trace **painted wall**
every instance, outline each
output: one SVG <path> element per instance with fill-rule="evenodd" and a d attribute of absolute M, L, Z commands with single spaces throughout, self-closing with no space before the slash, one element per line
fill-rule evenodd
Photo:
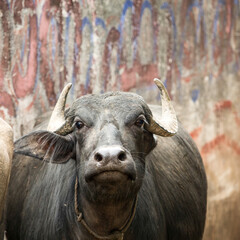
<path fill-rule="evenodd" d="M 207 226 L 204 239 L 239 239 L 240 233 L 240 129 L 240 109 L 239 105 L 240 85 L 240 1 L 235 0 L 134 0 L 102 1 L 94 0 L 0 0 L 0 116 L 7 120 L 14 128 L 16 138 L 29 132 L 38 116 L 53 107 L 59 94 L 65 83 L 72 82 L 73 86 L 69 99 L 70 104 L 75 98 L 87 93 L 98 93 L 113 90 L 135 91 L 151 102 L 159 102 L 159 95 L 151 80 L 155 77 L 159 77 L 164 81 L 173 100 L 180 119 L 197 144 L 204 160 L 209 182 L 209 192 Z"/>

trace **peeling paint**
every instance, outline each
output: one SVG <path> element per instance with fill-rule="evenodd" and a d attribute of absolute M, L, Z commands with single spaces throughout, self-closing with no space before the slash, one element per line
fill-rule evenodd
<path fill-rule="evenodd" d="M 238 239 L 240 234 L 239 227 L 240 217 L 235 219 L 235 224 L 225 222 L 223 218 L 228 218 L 228 212 L 235 216 L 240 216 L 240 184 L 236 184 L 240 176 L 239 156 L 240 152 L 239 140 L 240 112 L 239 101 L 240 79 L 240 15 L 239 0 L 188 1 L 118 0 L 120 1 L 46 0 L 37 1 L 33 0 L 5 0 L 0 2 L 0 115 L 13 126 L 16 138 L 29 132 L 34 124 L 36 118 L 54 105 L 61 90 L 68 81 L 73 83 L 69 103 L 83 94 L 119 90 L 138 92 L 147 100 L 153 103 L 159 102 L 159 95 L 151 80 L 156 77 L 161 78 L 166 85 L 182 123 L 194 139 L 202 153 L 208 177 L 211 200 L 208 205 L 208 219 L 204 239 Z M 216 168 L 224 163 L 226 168 L 235 169 L 225 176 L 224 167 L 217 169 L 219 173 L 215 175 L 212 168 Z M 217 200 L 224 201 L 226 212 L 221 212 Z M 227 176 L 230 191 L 222 191 L 221 186 L 227 187 L 224 182 Z M 229 205 L 229 199 L 234 197 Z"/>

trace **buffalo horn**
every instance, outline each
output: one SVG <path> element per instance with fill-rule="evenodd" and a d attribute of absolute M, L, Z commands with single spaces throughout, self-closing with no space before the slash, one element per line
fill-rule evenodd
<path fill-rule="evenodd" d="M 169 96 L 166 89 L 163 84 L 159 79 L 155 78 L 154 81 L 160 91 L 162 104 L 162 112 L 161 117 L 158 116 L 153 113 L 153 115 L 150 119 L 150 123 L 146 126 L 147 130 L 152 133 L 158 135 L 165 137 L 172 136 L 176 134 L 178 129 L 178 124 L 176 115 Z"/>
<path fill-rule="evenodd" d="M 68 93 L 72 85 L 71 83 L 68 83 L 64 88 L 60 95 L 58 100 L 55 106 L 50 119 L 47 130 L 53 132 L 60 128 L 64 123 L 65 125 L 65 119 L 64 114 L 66 101 Z"/>

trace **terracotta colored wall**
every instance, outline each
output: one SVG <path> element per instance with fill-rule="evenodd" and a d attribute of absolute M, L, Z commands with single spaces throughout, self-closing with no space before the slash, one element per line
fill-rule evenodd
<path fill-rule="evenodd" d="M 239 105 L 240 85 L 240 0 L 133 0 L 104 1 L 96 0 L 0 0 L 0 115 L 13 125 L 16 137 L 30 131 L 36 118 L 55 104 L 57 96 L 66 82 L 73 82 L 73 87 L 68 102 L 83 94 L 104 92 L 111 90 L 135 91 L 142 95 L 147 101 L 158 102 L 159 96 L 152 82 L 153 78 L 159 76 L 165 83 L 173 100 L 180 119 L 195 140 L 203 157 L 209 181 L 208 215 L 205 239 L 239 239 L 240 233 L 240 143 L 240 109 Z"/>

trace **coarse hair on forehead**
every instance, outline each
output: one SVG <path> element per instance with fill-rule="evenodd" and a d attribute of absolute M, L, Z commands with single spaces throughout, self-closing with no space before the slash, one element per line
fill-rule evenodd
<path fill-rule="evenodd" d="M 135 93 L 127 92 L 115 91 L 117 92 L 109 92 L 101 94 L 89 94 L 82 96 L 79 98 L 75 100 L 73 104 L 76 103 L 83 102 L 81 103 L 87 102 L 91 102 L 108 99 L 113 97 L 120 98 L 122 97 L 123 101 L 126 98 L 130 98 L 138 100 L 145 102 L 143 98 L 139 95 Z"/>
<path fill-rule="evenodd" d="M 123 104 L 131 104 L 132 106 L 141 105 L 144 109 L 148 108 L 146 103 L 143 98 L 139 95 L 135 93 L 126 92 L 122 92 L 116 91 L 118 92 L 109 92 L 102 94 L 91 94 L 85 95 L 75 100 L 70 108 L 71 115 L 78 109 L 82 107 L 90 107 L 92 110 L 97 109 L 102 109 L 103 107 L 117 105 L 121 106 Z"/>

